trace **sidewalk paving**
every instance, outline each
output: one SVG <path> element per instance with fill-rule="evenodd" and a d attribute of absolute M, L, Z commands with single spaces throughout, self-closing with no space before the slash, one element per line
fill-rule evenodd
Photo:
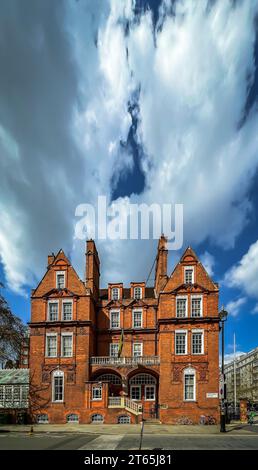
<path fill-rule="evenodd" d="M 141 424 L 121 425 L 118 424 L 110 425 L 74 424 L 62 424 L 64 425 L 50 424 L 35 424 L 33 427 L 33 432 L 38 433 L 79 433 L 102 434 L 110 434 L 114 435 L 123 433 L 124 434 L 139 434 L 141 429 Z M 221 435 L 219 425 L 176 425 L 154 424 L 148 424 L 146 423 L 144 427 L 144 434 L 159 434 L 182 435 Z M 231 434 L 254 434 L 254 427 L 258 434 L 258 424 L 253 424 L 253 430 L 246 424 L 236 422 L 226 426 L 227 432 Z M 9 432 L 13 432 L 30 433 L 31 429 L 31 425 L 0 425 L 0 433 Z"/>

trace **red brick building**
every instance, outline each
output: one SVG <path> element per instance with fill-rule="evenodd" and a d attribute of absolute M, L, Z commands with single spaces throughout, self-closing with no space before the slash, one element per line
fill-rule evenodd
<path fill-rule="evenodd" d="M 81 281 L 62 250 L 56 255 L 49 256 L 47 271 L 31 297 L 30 350 L 30 382 L 32 390 L 36 390 L 36 398 L 31 392 L 31 411 L 36 421 L 54 423 L 77 422 L 83 423 L 100 422 L 108 423 L 140 422 L 142 418 L 159 420 L 163 423 L 199 422 L 202 416 L 213 416 L 217 421 L 219 414 L 218 387 L 219 375 L 219 344 L 218 285 L 212 281 L 191 248 L 187 248 L 171 275 L 167 275 L 167 253 L 165 237 L 161 237 L 158 246 L 154 287 L 146 287 L 145 282 L 132 282 L 129 288 L 125 288 L 121 282 L 109 284 L 107 289 L 99 289 L 100 263 L 94 240 L 87 241 L 86 251 L 86 279 Z"/>

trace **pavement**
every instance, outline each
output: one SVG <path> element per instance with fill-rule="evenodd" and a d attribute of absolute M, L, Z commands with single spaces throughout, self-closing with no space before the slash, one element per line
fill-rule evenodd
<path fill-rule="evenodd" d="M 141 429 L 141 424 L 134 424 L 126 425 L 116 424 L 112 425 L 104 424 L 70 424 L 37 424 L 33 425 L 33 433 L 77 433 L 75 434 L 85 433 L 103 435 L 114 435 L 122 433 L 128 435 L 139 434 Z M 177 425 L 151 424 L 145 423 L 144 428 L 144 433 L 148 434 L 191 435 L 220 435 L 220 427 L 217 425 Z M 252 426 L 243 423 L 237 422 L 232 423 L 226 426 L 227 433 L 239 434 L 258 433 L 258 419 Z M 0 433 L 9 433 L 13 432 L 18 433 L 30 433 L 31 429 L 31 425 L 0 425 Z"/>

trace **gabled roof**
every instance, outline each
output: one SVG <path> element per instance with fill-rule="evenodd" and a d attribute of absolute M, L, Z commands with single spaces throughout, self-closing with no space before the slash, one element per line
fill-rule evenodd
<path fill-rule="evenodd" d="M 29 384 L 29 369 L 1 369 L 0 372 L 0 383 L 1 385 L 10 384 Z"/>

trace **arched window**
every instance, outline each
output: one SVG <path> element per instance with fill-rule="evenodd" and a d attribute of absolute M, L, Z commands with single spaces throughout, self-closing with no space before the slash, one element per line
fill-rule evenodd
<path fill-rule="evenodd" d="M 103 423 L 104 421 L 104 419 L 102 415 L 100 414 L 94 414 L 93 416 L 92 414 L 91 421 L 93 423 Z"/>
<path fill-rule="evenodd" d="M 114 385 L 121 385 L 122 383 L 122 382 L 121 378 L 114 374 L 103 374 L 98 377 L 95 379 L 101 382 L 108 382 Z"/>
<path fill-rule="evenodd" d="M 64 372 L 59 370 L 57 370 L 53 372 L 52 386 L 52 401 L 55 402 L 63 402 L 64 400 Z"/>
<path fill-rule="evenodd" d="M 130 416 L 126 415 L 122 415 L 118 417 L 118 424 L 129 424 L 131 423 L 131 419 Z"/>
<path fill-rule="evenodd" d="M 111 296 L 112 300 L 119 300 L 120 297 L 119 288 L 115 287 L 113 289 L 112 287 Z"/>
<path fill-rule="evenodd" d="M 72 413 L 68 415 L 67 416 L 67 423 L 79 423 L 79 416 L 76 414 Z"/>
<path fill-rule="evenodd" d="M 184 400 L 187 401 L 195 401 L 196 399 L 196 380 L 195 369 L 192 368 L 188 368 L 184 370 Z"/>
<path fill-rule="evenodd" d="M 48 422 L 48 415 L 44 413 L 42 414 L 37 415 L 37 423 L 40 424 L 47 424 Z"/>
<path fill-rule="evenodd" d="M 130 380 L 130 385 L 141 385 L 156 384 L 156 378 L 149 374 L 136 374 L 138 375 L 134 375 Z"/>

